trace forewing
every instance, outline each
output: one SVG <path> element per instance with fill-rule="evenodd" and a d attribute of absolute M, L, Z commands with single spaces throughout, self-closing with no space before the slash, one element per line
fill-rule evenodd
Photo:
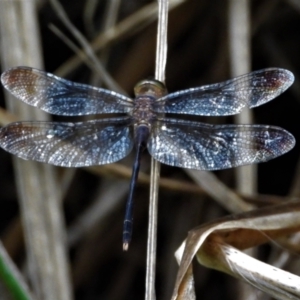
<path fill-rule="evenodd" d="M 295 139 L 291 134 L 283 129 L 278 127 L 259 125 L 221 125 L 213 126 L 208 124 L 196 122 L 191 122 L 173 119 L 164 119 L 163 122 L 158 121 L 152 129 L 152 133 L 148 143 L 148 151 L 155 159 L 165 164 L 185 168 L 203 170 L 213 170 L 224 169 L 249 164 L 263 162 L 270 160 L 287 152 L 293 148 L 295 144 Z"/>
<path fill-rule="evenodd" d="M 17 98 L 28 104 L 55 115 L 73 116 L 94 114 L 115 113 L 126 113 L 131 111 L 132 103 L 131 99 L 123 95 L 108 90 L 77 83 L 60 78 L 52 74 L 28 67 L 17 67 L 8 70 L 2 74 L 1 81 L 4 87 Z"/>
<path fill-rule="evenodd" d="M 245 107 L 252 108 L 263 104 L 275 98 L 287 89 L 294 82 L 294 75 L 289 71 L 284 69 L 274 68 L 270 68 L 257 71 L 244 75 L 235 78 L 224 82 L 185 90 L 172 93 L 157 100 L 154 107 L 155 111 L 161 113 L 172 113 L 211 116 L 218 116 L 233 115 L 238 113 Z"/>
<path fill-rule="evenodd" d="M 47 122 L 20 122 L 12 123 L 0 129 L 0 146 L 7 151 L 20 157 L 27 160 L 33 160 L 66 167 L 79 167 L 106 164 L 118 161 L 127 155 L 131 151 L 133 144 L 130 122 L 129 118 L 113 118 L 111 119 L 95 120 L 77 123 Z"/>

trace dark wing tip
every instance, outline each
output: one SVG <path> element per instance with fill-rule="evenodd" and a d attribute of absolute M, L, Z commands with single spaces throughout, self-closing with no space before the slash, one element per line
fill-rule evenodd
<path fill-rule="evenodd" d="M 284 154 L 288 152 L 293 149 L 296 143 L 295 137 L 289 132 L 286 130 L 280 127 L 272 127 L 271 130 L 272 141 L 269 145 L 269 149 L 274 154 L 264 161 L 267 161 L 274 158 L 275 158 Z"/>
<path fill-rule="evenodd" d="M 282 92 L 289 88 L 293 83 L 295 79 L 294 75 L 291 71 L 284 69 L 282 69 L 278 68 L 276 74 L 277 72 L 277 82 L 275 82 L 275 86 L 276 84 L 277 83 L 280 87 L 281 85 Z"/>
<path fill-rule="evenodd" d="M 15 72 L 16 68 L 11 68 L 13 69 L 9 69 L 2 73 L 1 78 L 1 82 L 4 87 L 5 87 L 9 86 L 12 79 L 13 78 L 15 77 Z"/>
<path fill-rule="evenodd" d="M 254 72 L 254 75 L 252 79 L 252 86 L 255 87 L 256 91 L 255 97 L 251 97 L 251 102 L 249 106 L 251 108 L 259 106 L 268 102 L 273 99 L 277 97 L 289 88 L 293 83 L 295 79 L 293 73 L 285 69 L 277 68 L 267 68 L 269 69 L 264 69 Z"/>
<path fill-rule="evenodd" d="M 7 70 L 2 73 L 1 78 L 1 82 L 5 88 L 10 89 L 11 85 L 12 87 L 20 77 L 20 75 L 23 75 L 30 72 L 31 73 L 34 69 L 30 67 L 18 66 L 19 67 L 14 67 Z"/>
<path fill-rule="evenodd" d="M 269 89 L 277 90 L 281 93 L 288 89 L 293 83 L 295 79 L 295 78 L 292 72 L 288 70 L 279 68 L 270 68 L 265 70 L 264 78 L 267 80 L 267 85 Z"/>

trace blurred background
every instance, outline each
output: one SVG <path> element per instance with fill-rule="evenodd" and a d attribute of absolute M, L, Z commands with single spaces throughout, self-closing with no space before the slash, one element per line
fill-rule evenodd
<path fill-rule="evenodd" d="M 253 123 L 273 125 L 283 127 L 299 139 L 300 88 L 298 79 L 300 72 L 300 2 L 296 0 L 249 0 L 246 25 L 249 29 L 244 48 L 247 53 L 245 60 L 234 55 L 231 26 L 235 24 L 231 1 L 187 0 L 171 9 L 169 16 L 168 35 L 168 55 L 166 71 L 166 84 L 169 92 L 219 82 L 234 77 L 239 65 L 246 64 L 245 72 L 271 67 L 286 68 L 294 73 L 296 80 L 292 87 L 277 99 L 253 110 Z M 122 252 L 122 227 L 133 158 L 133 154 L 114 165 L 79 169 L 51 168 L 51 176 L 55 176 L 56 184 L 48 184 L 47 174 L 44 181 L 31 186 L 32 193 L 28 199 L 45 188 L 51 195 L 51 188 L 62 208 L 66 231 L 61 228 L 62 238 L 67 248 L 67 257 L 70 262 L 70 279 L 75 299 L 85 300 L 100 299 L 140 299 L 144 298 L 149 188 L 150 157 L 146 152 L 142 159 L 142 172 L 135 199 L 133 239 L 128 252 Z M 62 0 L 61 4 L 73 24 L 93 46 L 96 54 L 114 80 L 128 95 L 133 96 L 133 87 L 139 80 L 154 76 L 156 36 L 156 18 L 153 9 L 155 2 L 143 0 L 111 1 L 78 1 Z M 186 236 L 188 231 L 198 225 L 233 212 L 196 184 L 183 169 L 162 165 L 159 198 L 157 265 L 157 299 L 170 299 L 176 275 L 177 265 L 173 254 Z M 37 1 L 35 13 L 38 33 L 29 31 L 21 37 L 30 44 L 32 35 L 40 34 L 39 50 L 42 58 L 42 65 L 35 66 L 35 54 L 31 53 L 32 61 L 17 61 L 16 64 L 42 68 L 47 71 L 73 81 L 109 88 L 101 76 L 82 61 L 66 43 L 66 37 L 81 49 L 77 40 L 65 26 L 49 1 Z M 275 202 L 285 201 L 286 196 L 300 197 L 297 193 L 297 166 L 299 158 L 299 146 L 297 145 L 290 153 L 259 166 L 251 172 L 252 191 L 244 191 L 237 184 L 237 172 L 233 169 L 214 172 L 218 179 L 229 188 L 238 193 L 245 202 L 259 207 Z M 20 211 L 26 211 L 26 204 L 20 204 L 23 184 L 9 154 L 0 149 L 0 174 L 1 190 L 0 229 L 1 239 L 8 253 L 26 277 L 30 277 L 30 267 L 26 247 L 30 247 L 30 240 L 24 236 L 24 223 L 28 219 L 21 216 Z M 200 299 L 250 299 L 243 296 L 242 288 L 236 280 L 218 272 L 195 265 L 196 294 Z M 200 121 L 215 124 L 238 122 L 232 117 L 201 117 Z M 260 249 L 256 255 L 267 262 L 274 253 L 269 245 Z M 8 30 L 2 21 L 1 35 L 2 51 L 15 51 L 6 41 L 4 35 Z M 65 34 L 64 38 L 58 37 L 48 25 L 54 25 Z M 4 92 L 1 88 L 0 105 L 5 108 Z M 23 176 L 35 176 L 34 172 L 24 170 Z M 9 67 L 4 60 L 2 52 L 2 71 Z M 14 112 L 14 118 L 18 120 L 27 118 Z M 261 295 L 253 293 L 256 299 L 268 299 Z M 112 27 L 116 29 L 106 36 L 106 31 Z M 295 262 L 293 272 L 300 271 Z M 45 196 L 36 201 L 49 201 Z M 33 284 L 31 277 L 28 284 L 34 287 L 37 283 Z"/>

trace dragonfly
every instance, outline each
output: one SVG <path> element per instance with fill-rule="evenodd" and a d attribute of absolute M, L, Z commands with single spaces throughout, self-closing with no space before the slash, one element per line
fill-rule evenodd
<path fill-rule="evenodd" d="M 239 114 L 245 107 L 253 108 L 266 103 L 284 92 L 294 82 L 294 76 L 290 71 L 278 68 L 269 68 L 256 71 L 219 83 L 186 89 L 168 94 L 164 84 L 155 80 L 143 80 L 134 87 L 135 99 L 112 91 L 66 80 L 40 70 L 28 67 L 14 67 L 1 74 L 1 83 L 12 95 L 26 103 L 53 115 L 70 116 L 79 116 L 103 114 L 118 114 L 118 115 L 80 122 L 53 122 L 27 121 L 11 123 L 0 129 L 0 147 L 13 154 L 26 160 L 33 160 L 64 167 L 83 167 L 113 163 L 125 158 L 135 147 L 136 151 L 133 167 L 123 226 L 123 249 L 127 250 L 132 237 L 133 217 L 133 199 L 140 166 L 142 152 L 146 148 L 152 157 L 162 163 L 173 166 L 199 170 L 218 170 L 267 161 L 286 153 L 294 147 L 295 140 L 292 134 L 280 127 L 264 125 L 215 125 L 173 117 L 167 115 L 224 116 Z"/>

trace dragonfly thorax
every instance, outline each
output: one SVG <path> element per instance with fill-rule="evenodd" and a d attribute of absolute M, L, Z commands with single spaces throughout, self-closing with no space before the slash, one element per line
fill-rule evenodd
<path fill-rule="evenodd" d="M 151 96 L 157 99 L 162 97 L 167 94 L 167 90 L 165 86 L 162 82 L 155 80 L 142 80 L 136 84 L 134 88 L 134 92 L 136 97 L 143 95 L 146 95 Z"/>
<path fill-rule="evenodd" d="M 152 124 L 156 118 L 156 114 L 153 110 L 153 104 L 156 99 L 155 98 L 151 96 L 147 96 L 143 95 L 144 96 L 139 96 L 135 98 L 134 103 L 134 107 L 132 112 L 133 124 L 136 126 L 145 125 L 149 127 L 151 127 Z"/>
<path fill-rule="evenodd" d="M 136 97 L 134 101 L 134 108 L 132 114 L 133 119 L 135 127 L 141 125 L 145 125 L 151 128 L 152 124 L 156 118 L 156 114 L 153 110 L 153 105 L 156 99 L 163 97 L 167 92 L 166 88 L 162 82 L 155 80 L 142 80 L 135 86 L 134 91 Z"/>

